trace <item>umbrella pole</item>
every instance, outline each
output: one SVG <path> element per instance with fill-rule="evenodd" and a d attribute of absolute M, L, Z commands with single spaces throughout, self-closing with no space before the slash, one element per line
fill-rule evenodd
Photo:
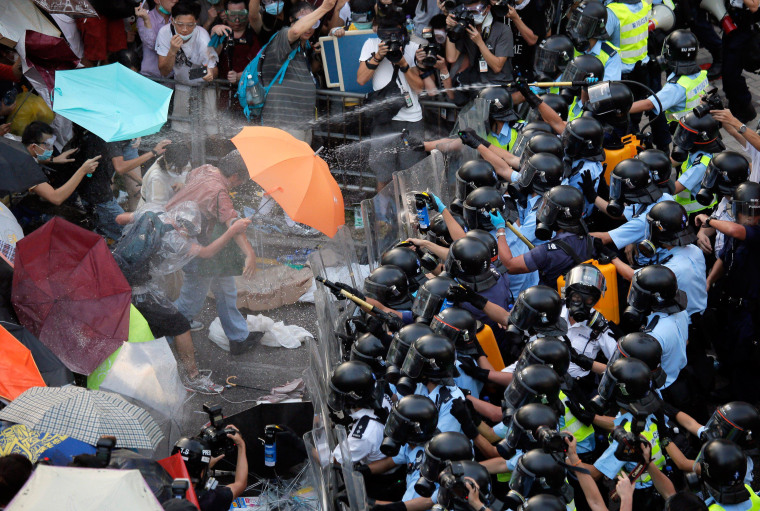
<path fill-rule="evenodd" d="M 252 386 L 242 384 L 234 383 L 238 376 L 229 376 L 226 380 L 227 385 L 224 386 L 229 389 L 235 387 L 244 388 L 254 390 L 268 391 L 269 389 Z"/>

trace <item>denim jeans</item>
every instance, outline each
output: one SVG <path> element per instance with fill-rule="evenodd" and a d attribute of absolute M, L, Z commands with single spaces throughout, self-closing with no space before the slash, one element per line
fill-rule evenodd
<path fill-rule="evenodd" d="M 116 223 L 116 217 L 125 212 L 114 198 L 109 201 L 93 205 L 95 225 L 95 230 L 103 236 L 117 241 L 121 238 L 122 232 L 122 226 Z"/>
<path fill-rule="evenodd" d="M 217 277 L 203 276 L 193 272 L 188 272 L 187 266 L 179 298 L 174 304 L 181 313 L 190 321 L 198 314 L 203 306 L 209 289 L 213 292 L 217 308 L 217 312 L 226 335 L 231 342 L 244 342 L 249 334 L 246 320 L 237 308 L 236 304 L 237 298 L 237 290 L 233 276 Z M 190 270 L 192 270 L 192 263 L 189 264 Z"/>

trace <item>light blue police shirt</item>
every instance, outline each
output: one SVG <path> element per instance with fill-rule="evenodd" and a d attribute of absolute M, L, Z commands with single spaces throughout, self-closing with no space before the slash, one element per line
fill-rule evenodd
<path fill-rule="evenodd" d="M 433 401 L 438 409 L 439 415 L 438 423 L 437 427 L 440 432 L 457 432 L 462 433 L 461 425 L 451 412 L 451 407 L 454 400 L 458 398 L 465 399 L 465 396 L 459 388 L 455 386 L 445 386 L 438 385 L 429 393 L 426 384 L 418 383 L 416 388 L 414 394 L 428 397 Z M 444 387 L 449 390 L 451 396 L 444 401 L 441 395 L 441 391 Z"/>
<path fill-rule="evenodd" d="M 677 182 L 680 182 L 685 188 L 691 192 L 691 196 L 694 197 L 699 189 L 706 170 L 706 165 L 705 165 L 699 161 L 703 155 L 709 155 L 711 154 L 703 151 L 696 151 L 696 152 L 688 154 L 687 165 L 687 169 L 678 177 Z"/>
<path fill-rule="evenodd" d="M 666 84 L 655 94 L 662 104 L 662 108 L 666 111 L 680 111 L 685 108 L 686 94 L 686 89 L 677 83 L 669 81 L 677 75 L 670 73 L 667 78 Z M 652 111 L 656 114 L 660 113 L 659 105 L 652 95 L 648 99 L 653 103 L 654 107 Z M 695 73 L 687 76 L 692 79 L 696 78 L 699 73 Z"/>
<path fill-rule="evenodd" d="M 618 17 L 611 9 L 607 8 L 608 17 L 606 25 L 606 30 L 610 37 L 608 41 L 616 47 L 620 48 L 620 22 Z M 643 6 L 642 1 L 634 4 L 624 4 L 631 12 L 635 12 L 641 10 Z M 633 70 L 636 64 L 630 64 L 622 63 L 622 57 L 621 60 L 621 65 L 622 73 L 627 73 Z M 644 64 L 648 63 L 649 59 L 648 54 L 641 62 Z M 606 1 L 605 5 L 609 5 L 612 1 Z"/>
<path fill-rule="evenodd" d="M 639 212 L 641 205 L 635 204 L 626 206 L 624 210 L 624 215 L 627 219 L 626 223 L 608 232 L 612 241 L 617 248 L 621 249 L 632 243 L 637 243 L 641 241 L 645 238 L 647 225 L 646 216 L 653 206 L 657 203 L 667 200 L 675 200 L 669 193 L 664 193 L 655 203 L 647 205 L 643 212 Z"/>
<path fill-rule="evenodd" d="M 647 264 L 663 264 L 672 270 L 676 276 L 679 289 L 685 292 L 688 298 L 686 310 L 689 317 L 696 313 L 703 313 L 707 304 L 706 275 L 706 265 L 703 252 L 696 246 L 692 244 L 685 246 L 677 246 L 670 249 L 658 248 L 655 257 L 649 260 Z"/>
<path fill-rule="evenodd" d="M 617 53 L 606 60 L 605 67 L 604 81 L 611 81 L 620 80 L 622 75 L 622 62 L 619 50 Z M 588 54 L 592 54 L 598 57 L 602 50 L 602 45 L 603 41 L 597 40 L 596 44 L 584 53 Z"/>
<path fill-rule="evenodd" d="M 667 376 L 666 381 L 661 390 L 671 385 L 677 378 L 680 372 L 686 365 L 686 343 L 688 336 L 688 314 L 686 310 L 670 315 L 660 312 L 654 312 L 647 319 L 647 326 L 655 316 L 659 317 L 658 323 L 653 330 L 648 333 L 657 339 L 663 350 L 661 362 L 662 367 Z"/>
<path fill-rule="evenodd" d="M 614 479 L 620 471 L 624 469 L 629 473 L 636 467 L 636 463 L 632 462 L 625 462 L 618 460 L 615 456 L 615 452 L 618 446 L 618 442 L 610 438 L 610 445 L 594 463 L 594 467 L 598 469 L 603 474 L 610 479 Z M 622 424 L 624 420 L 631 422 L 634 417 L 628 413 L 618 413 L 614 421 L 615 426 Z M 635 485 L 637 489 L 647 488 L 653 485 L 651 479 L 647 482 L 642 482 L 637 480 Z M 652 425 L 653 415 L 647 416 L 646 425 L 647 429 Z M 655 429 L 654 439 L 658 441 L 658 433 Z"/>

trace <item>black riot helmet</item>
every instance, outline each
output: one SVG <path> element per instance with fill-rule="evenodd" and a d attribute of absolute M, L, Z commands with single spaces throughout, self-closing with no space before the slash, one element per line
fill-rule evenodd
<path fill-rule="evenodd" d="M 746 456 L 740 447 L 732 441 L 724 439 L 712 439 L 702 447 L 698 460 L 701 470 L 701 477 L 708 494 L 713 497 L 718 505 L 726 505 L 737 504 L 749 500 L 750 492 L 745 488 L 744 481 L 747 469 L 747 460 Z"/>
<path fill-rule="evenodd" d="M 567 334 L 567 323 L 561 316 L 562 302 L 559 294 L 556 290 L 544 285 L 536 285 L 521 291 L 516 300 L 508 321 L 518 329 L 529 334 L 539 334 L 545 336 L 560 336 Z"/>
<path fill-rule="evenodd" d="M 675 201 L 667 200 L 655 204 L 646 215 L 647 227 L 645 240 L 638 244 L 639 252 L 645 257 L 653 257 L 657 249 L 665 245 L 676 246 L 686 246 L 696 241 L 697 238 L 693 228 L 689 225 L 687 212 L 683 206 Z"/>
<path fill-rule="evenodd" d="M 747 224 L 753 222 L 760 214 L 760 184 L 753 182 L 746 182 L 739 185 L 734 192 L 730 202 L 733 218 L 739 223 Z M 744 218 L 740 219 L 738 215 L 742 215 Z"/>
<path fill-rule="evenodd" d="M 534 449 L 523 454 L 518 461 L 509 483 L 510 489 L 507 498 L 510 503 L 520 505 L 534 495 L 547 494 L 558 496 L 564 496 L 567 502 L 572 501 L 572 490 L 568 487 L 565 479 L 566 475 L 564 466 L 558 461 L 554 455 L 541 449 Z"/>
<path fill-rule="evenodd" d="M 553 154 L 546 152 L 539 152 L 522 162 L 521 160 L 520 173 L 518 184 L 522 192 L 534 192 L 542 196 L 548 190 L 560 184 L 562 180 L 564 171 L 564 167 L 561 159 Z M 561 143 L 557 137 L 549 135 L 556 143 L 561 149 Z"/>
<path fill-rule="evenodd" d="M 452 306 L 443 310 L 436 315 L 431 322 L 431 328 L 434 333 L 445 336 L 452 341 L 458 354 L 469 355 L 475 355 L 478 353 L 477 346 L 477 322 L 471 312 L 460 307 Z"/>
<path fill-rule="evenodd" d="M 540 153 L 550 153 L 560 158 L 564 157 L 564 148 L 559 137 L 551 133 L 537 133 L 529 139 L 523 152 L 520 156 L 520 168 L 525 161 L 535 154 Z"/>
<path fill-rule="evenodd" d="M 672 164 L 668 155 L 663 151 L 655 149 L 648 149 L 639 153 L 635 158 L 647 164 L 650 170 L 653 181 L 662 189 L 669 190 L 668 184 L 670 180 L 672 172 Z"/>
<path fill-rule="evenodd" d="M 513 379 L 505 391 L 502 406 L 504 413 L 504 423 L 508 425 L 513 414 L 521 407 L 529 403 L 540 403 L 552 407 L 555 411 L 560 412 L 562 405 L 559 399 L 559 394 L 561 382 L 560 376 L 549 366 L 534 364 L 515 372 Z"/>
<path fill-rule="evenodd" d="M 584 106 L 587 111 L 591 112 L 594 117 L 604 122 L 609 122 L 626 118 L 634 101 L 633 95 L 629 87 L 624 83 L 617 81 L 604 82 L 590 86 L 587 89 L 589 100 Z"/>
<path fill-rule="evenodd" d="M 597 396 L 602 402 L 610 404 L 616 402 L 618 406 L 628 411 L 631 406 L 643 401 L 651 395 L 651 371 L 648 365 L 642 361 L 634 358 L 620 358 L 613 363 L 608 365 L 603 375 L 598 388 L 599 395 Z"/>
<path fill-rule="evenodd" d="M 545 405 L 537 403 L 529 403 L 519 408 L 512 417 L 509 426 L 509 431 L 505 439 L 498 444 L 497 449 L 504 459 L 510 459 L 515 455 L 517 450 L 525 451 L 543 447 L 540 443 L 539 429 L 543 428 L 551 430 L 558 430 L 558 414 L 551 408 Z"/>
<path fill-rule="evenodd" d="M 586 234 L 587 230 L 582 218 L 585 207 L 585 200 L 581 191 L 573 186 L 565 185 L 560 185 L 553 188 L 543 195 L 542 201 L 537 212 L 535 233 L 537 238 L 545 241 L 551 239 L 553 233 L 561 229 L 574 234 Z"/>
<path fill-rule="evenodd" d="M 396 383 L 400 377 L 400 371 L 409 349 L 413 342 L 424 335 L 433 333 L 428 325 L 417 322 L 403 327 L 397 332 L 393 336 L 388 352 L 386 361 L 388 367 L 386 375 L 389 382 Z"/>
<path fill-rule="evenodd" d="M 350 353 L 350 360 L 360 361 L 369 365 L 376 377 L 384 377 L 386 373 L 387 367 L 386 361 L 387 351 L 381 340 L 371 333 L 365 333 L 356 339 L 351 348 Z"/>
<path fill-rule="evenodd" d="M 441 474 L 439 480 L 440 485 L 438 497 L 438 502 L 446 509 L 450 511 L 468 511 L 472 509 L 468 501 L 469 489 L 466 481 L 471 479 L 477 483 L 479 500 L 486 506 L 490 506 L 494 499 L 491 486 L 491 478 L 486 468 L 478 462 L 467 460 L 449 462 Z"/>
<path fill-rule="evenodd" d="M 568 347 L 562 340 L 557 337 L 541 337 L 530 342 L 524 347 L 515 367 L 515 372 L 525 367 L 536 364 L 549 366 L 561 377 L 565 375 L 569 367 L 570 359 L 570 352 Z"/>
<path fill-rule="evenodd" d="M 183 437 L 178 440 L 172 448 L 171 455 L 179 453 L 184 461 L 192 483 L 197 488 L 202 489 L 204 485 L 208 475 L 207 469 L 211 459 L 211 450 L 205 441 L 198 438 L 193 438 Z"/>
<path fill-rule="evenodd" d="M 650 168 L 645 161 L 637 158 L 631 158 L 619 162 L 612 171 L 610 178 L 610 201 L 606 212 L 613 216 L 622 216 L 625 204 L 641 204 L 646 205 L 654 203 L 662 197 L 662 191 L 653 180 Z"/>
<path fill-rule="evenodd" d="M 420 477 L 414 485 L 414 489 L 420 496 L 431 497 L 435 490 L 435 484 L 438 480 L 440 474 L 446 466 L 446 462 L 453 462 L 473 459 L 472 444 L 464 434 L 457 432 L 444 432 L 436 435 L 426 443 L 420 469 Z"/>
<path fill-rule="evenodd" d="M 365 278 L 364 285 L 364 291 L 367 296 L 376 300 L 386 306 L 394 309 L 409 310 L 412 304 L 412 299 L 409 291 L 409 287 L 406 274 L 401 268 L 391 265 L 385 265 L 379 267 L 374 270 Z"/>
<path fill-rule="evenodd" d="M 537 495 L 530 498 L 518 508 L 518 511 L 566 511 L 567 507 L 563 499 L 555 495 L 541 494 L 542 495 Z"/>
<path fill-rule="evenodd" d="M 333 370 L 328 384 L 329 392 L 327 399 L 328 406 L 335 411 L 347 411 L 353 408 L 370 408 L 376 406 L 376 381 L 372 370 L 368 364 L 355 360 L 342 363 Z"/>
<path fill-rule="evenodd" d="M 490 253 L 487 246 L 477 238 L 465 236 L 454 242 L 449 251 L 445 264 L 445 270 L 454 278 L 469 285 L 477 292 L 482 292 L 494 286 L 501 276 L 490 267 Z"/>
<path fill-rule="evenodd" d="M 532 116 L 533 112 L 532 110 L 527 117 L 534 117 L 530 122 L 525 124 L 518 134 L 510 152 L 517 157 L 522 157 L 526 147 L 531 138 L 541 133 L 548 134 L 553 133 L 550 125 L 541 120 L 535 120 L 536 116 Z"/>
<path fill-rule="evenodd" d="M 744 182 L 749 178 L 750 172 L 750 166 L 748 160 L 738 153 L 733 151 L 724 151 L 714 156 L 708 165 L 699 190 L 696 196 L 697 201 L 704 206 L 709 206 L 715 199 L 715 192 L 722 196 L 731 196 L 738 185 Z"/>
<path fill-rule="evenodd" d="M 499 211 L 506 221 L 515 221 L 517 218 L 517 213 L 514 205 L 505 201 L 503 195 L 496 188 L 490 187 L 481 187 L 474 190 L 468 194 L 464 204 L 464 218 L 468 229 L 482 229 L 489 231 L 494 229 L 489 216 L 489 212 L 493 210 Z"/>
<path fill-rule="evenodd" d="M 557 79 L 574 56 L 574 49 L 572 41 L 566 35 L 551 35 L 540 42 L 536 49 L 534 59 L 534 72 L 538 81 L 553 81 Z"/>
<path fill-rule="evenodd" d="M 751 404 L 740 401 L 733 401 L 718 407 L 706 424 L 700 436 L 700 440 L 704 442 L 716 438 L 721 438 L 733 441 L 744 449 L 754 448 L 756 444 L 753 433 L 760 424 L 760 414 L 757 408 Z"/>
<path fill-rule="evenodd" d="M 484 186 L 491 187 L 496 187 L 499 181 L 492 164 L 482 159 L 466 161 L 456 172 L 456 197 L 464 201 L 471 191 Z"/>
<path fill-rule="evenodd" d="M 565 152 L 565 156 L 571 158 L 572 160 L 583 159 L 595 161 L 603 161 L 605 158 L 605 153 L 603 147 L 603 141 L 604 135 L 602 126 L 599 121 L 591 117 L 584 116 L 575 119 L 567 124 L 562 135 L 562 141 Z"/>
<path fill-rule="evenodd" d="M 558 114 L 563 121 L 567 121 L 569 110 L 569 106 L 566 100 L 561 95 L 552 93 L 546 93 L 539 96 L 542 101 Z"/>
<path fill-rule="evenodd" d="M 505 88 L 497 86 L 484 88 L 478 95 L 478 98 L 485 100 L 489 103 L 489 122 L 498 121 L 509 123 L 519 120 L 513 108 L 513 103 L 511 95 Z"/>
<path fill-rule="evenodd" d="M 417 339 L 410 347 L 401 369 L 402 374 L 414 380 L 425 380 L 444 385 L 454 385 L 453 377 L 460 375 L 455 367 L 456 354 L 453 342 L 446 337 L 436 334 L 428 334 Z"/>
<path fill-rule="evenodd" d="M 691 31 L 683 29 L 679 29 L 670 33 L 666 38 L 663 45 L 661 55 L 668 69 L 678 76 L 684 75 L 688 75 L 700 72 L 701 70 L 696 61 L 699 49 L 699 43 L 697 38 Z"/>
<path fill-rule="evenodd" d="M 442 214 L 439 213 L 431 217 L 429 230 L 426 235 L 427 239 L 432 242 L 444 247 L 449 247 L 453 241 L 449 232 Z M 464 219 L 461 215 L 452 213 L 452 217 L 466 232 L 467 228 Z"/>
<path fill-rule="evenodd" d="M 677 162 L 682 162 L 686 160 L 689 152 L 703 151 L 707 153 L 717 153 L 722 151 L 726 148 L 722 141 L 720 131 L 720 123 L 713 118 L 711 114 L 706 114 L 701 117 L 697 116 L 692 111 L 681 118 L 673 136 L 673 142 L 674 146 L 670 156 Z"/>
<path fill-rule="evenodd" d="M 420 259 L 416 251 L 410 247 L 402 246 L 400 247 L 395 247 L 385 252 L 381 257 L 380 263 L 382 266 L 389 265 L 393 265 L 402 269 L 406 275 L 409 286 L 409 291 L 413 294 L 426 279 L 425 274 L 421 266 Z"/>
<path fill-rule="evenodd" d="M 478 239 L 484 243 L 488 247 L 491 259 L 490 260 L 492 265 L 497 263 L 498 259 L 498 245 L 496 239 L 488 231 L 481 229 L 472 229 L 466 232 L 466 236 L 473 237 Z"/>
<path fill-rule="evenodd" d="M 592 315 L 592 309 L 604 294 L 606 290 L 606 280 L 600 269 L 591 264 L 583 263 L 572 268 L 565 276 L 565 285 L 563 291 L 565 302 L 569 315 L 577 322 L 588 321 Z"/>
<path fill-rule="evenodd" d="M 676 277 L 671 269 L 663 265 L 656 264 L 646 266 L 634 274 L 632 280 L 627 299 L 628 306 L 623 313 L 623 321 L 632 326 L 641 325 L 647 316 L 653 312 L 663 312 L 667 314 L 673 314 L 685 310 L 687 301 L 685 293 L 679 289 Z"/>
<path fill-rule="evenodd" d="M 583 81 L 589 78 L 595 78 L 601 81 L 604 77 L 604 65 L 600 59 L 594 55 L 590 54 L 582 54 L 575 57 L 567 66 L 560 79 L 562 81 Z M 573 95 L 580 95 L 580 88 L 577 89 L 573 88 Z"/>
<path fill-rule="evenodd" d="M 662 352 L 662 347 L 657 339 L 648 333 L 640 332 L 634 332 L 623 336 L 618 341 L 617 348 L 610 358 L 608 365 L 610 365 L 620 358 L 634 358 L 642 361 L 650 368 L 653 383 L 656 389 L 661 387 L 666 383 L 667 376 L 661 366 Z"/>
<path fill-rule="evenodd" d="M 446 273 L 442 273 L 436 277 L 428 280 L 420 286 L 411 309 L 418 322 L 429 324 L 433 318 L 441 309 L 444 304 L 449 289 L 456 284 L 452 276 Z"/>
<path fill-rule="evenodd" d="M 606 30 L 606 24 L 608 15 L 606 7 L 602 3 L 595 0 L 585 0 L 571 12 L 566 28 L 567 33 L 573 44 L 576 49 L 581 52 L 585 52 L 590 46 L 590 39 L 605 40 L 610 37 Z"/>
<path fill-rule="evenodd" d="M 398 454 L 402 445 L 409 443 L 421 445 L 428 441 L 437 433 L 438 409 L 429 397 L 418 395 L 409 395 L 400 399 L 391 410 L 384 429 L 384 439 L 380 447 L 380 451 L 387 456 L 394 456 Z"/>

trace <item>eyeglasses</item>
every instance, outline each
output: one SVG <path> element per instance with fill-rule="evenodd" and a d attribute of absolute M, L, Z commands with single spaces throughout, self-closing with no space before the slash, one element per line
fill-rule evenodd
<path fill-rule="evenodd" d="M 248 18 L 249 11 L 247 10 L 233 11 L 227 10 L 226 13 L 229 20 L 234 21 L 242 21 Z"/>
<path fill-rule="evenodd" d="M 183 28 L 194 29 L 197 25 L 197 23 L 181 23 L 174 21 L 173 20 L 173 24 L 178 28 Z"/>
<path fill-rule="evenodd" d="M 53 150 L 56 139 L 56 136 L 54 135 L 49 138 L 43 142 L 42 142 L 36 145 L 42 147 Z"/>

